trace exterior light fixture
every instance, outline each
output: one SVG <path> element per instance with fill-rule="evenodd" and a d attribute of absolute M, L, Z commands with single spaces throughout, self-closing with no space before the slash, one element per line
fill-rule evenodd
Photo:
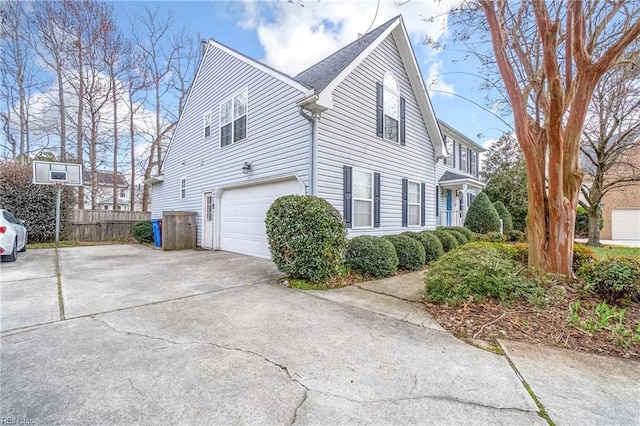
<path fill-rule="evenodd" d="M 248 174 L 252 169 L 252 163 L 248 162 L 245 162 L 243 166 L 242 165 L 242 170 L 243 174 L 248 175 Z"/>

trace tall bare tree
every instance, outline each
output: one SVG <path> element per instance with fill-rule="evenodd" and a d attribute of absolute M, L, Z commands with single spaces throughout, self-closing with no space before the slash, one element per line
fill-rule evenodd
<path fill-rule="evenodd" d="M 529 245 L 529 265 L 552 272 L 571 275 L 575 217 L 583 176 L 580 164 L 580 144 L 584 122 L 592 94 L 602 75 L 631 56 L 630 47 L 640 34 L 640 3 L 632 2 L 591 0 L 547 1 L 538 0 L 515 3 L 504 1 L 478 0 L 478 4 L 485 17 L 497 66 L 513 110 L 516 135 L 525 157 L 528 177 L 528 205 L 527 230 Z"/>
<path fill-rule="evenodd" d="M 600 246 L 600 231 L 599 222 L 603 197 L 611 191 L 621 190 L 630 185 L 637 185 L 640 181 L 640 162 L 631 155 L 636 150 L 640 151 L 640 56 L 636 57 L 630 64 L 623 64 L 609 71 L 601 80 L 595 90 L 591 102 L 587 120 L 584 127 L 581 148 L 582 166 L 587 176 L 587 184 L 582 186 L 583 204 L 589 215 L 588 245 Z"/>

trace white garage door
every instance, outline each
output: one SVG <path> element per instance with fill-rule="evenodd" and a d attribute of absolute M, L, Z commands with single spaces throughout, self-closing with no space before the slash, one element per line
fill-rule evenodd
<path fill-rule="evenodd" d="M 266 213 L 273 201 L 279 197 L 284 195 L 305 193 L 299 180 L 291 179 L 283 181 L 225 190 L 221 196 L 220 219 L 220 249 L 223 250 L 265 258 L 270 258 L 265 226 Z"/>
<path fill-rule="evenodd" d="M 612 211 L 612 238 L 615 240 L 636 240 L 640 241 L 640 209 L 618 209 Z"/>

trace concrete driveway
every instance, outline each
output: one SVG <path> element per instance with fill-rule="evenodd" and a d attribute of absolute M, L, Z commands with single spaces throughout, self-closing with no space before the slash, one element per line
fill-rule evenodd
<path fill-rule="evenodd" d="M 507 358 L 466 345 L 435 326 L 417 311 L 398 317 L 402 302 L 386 304 L 382 295 L 366 292 L 375 299 L 354 302 L 354 291 L 337 294 L 341 301 L 273 285 L 278 274 L 271 262 L 230 253 L 201 251 L 163 252 L 144 247 L 122 245 L 59 249 L 59 271 L 55 267 L 56 254 L 51 250 L 29 251 L 13 264 L 1 264 L 1 416 L 5 424 L 415 424 L 547 424 Z M 629 399 L 621 399 L 617 417 L 606 416 L 605 423 L 635 424 L 640 420 L 632 391 Z M 521 347 L 514 347 L 512 356 L 529 360 Z M 536 361 L 525 370 L 536 381 Z"/>

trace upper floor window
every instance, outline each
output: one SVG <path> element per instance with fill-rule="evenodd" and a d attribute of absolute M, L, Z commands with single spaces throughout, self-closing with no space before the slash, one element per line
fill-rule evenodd
<path fill-rule="evenodd" d="M 126 198 L 126 189 L 120 189 L 119 192 L 119 197 L 122 198 Z"/>
<path fill-rule="evenodd" d="M 204 138 L 206 138 L 210 136 L 211 132 L 211 111 L 209 111 L 204 114 L 203 122 L 204 130 Z"/>
<path fill-rule="evenodd" d="M 448 165 L 453 166 L 454 164 L 453 160 L 455 156 L 453 139 L 450 137 L 445 135 L 444 137 L 445 141 L 445 145 L 448 156 L 448 157 L 444 159 L 444 164 Z"/>
<path fill-rule="evenodd" d="M 186 197 L 186 177 L 180 180 L 180 199 L 185 199 Z"/>
<path fill-rule="evenodd" d="M 247 121 L 248 99 L 248 90 L 246 89 L 231 98 L 220 104 L 220 146 L 223 147 L 242 140 L 246 138 L 247 134 Z"/>
<path fill-rule="evenodd" d="M 464 172 L 467 172 L 468 168 L 467 157 L 467 148 L 461 145 L 460 146 L 460 164 L 459 169 Z"/>
<path fill-rule="evenodd" d="M 384 89 L 384 138 L 398 143 L 400 115 L 400 101 L 397 81 L 391 73 L 386 73 L 383 83 Z"/>

